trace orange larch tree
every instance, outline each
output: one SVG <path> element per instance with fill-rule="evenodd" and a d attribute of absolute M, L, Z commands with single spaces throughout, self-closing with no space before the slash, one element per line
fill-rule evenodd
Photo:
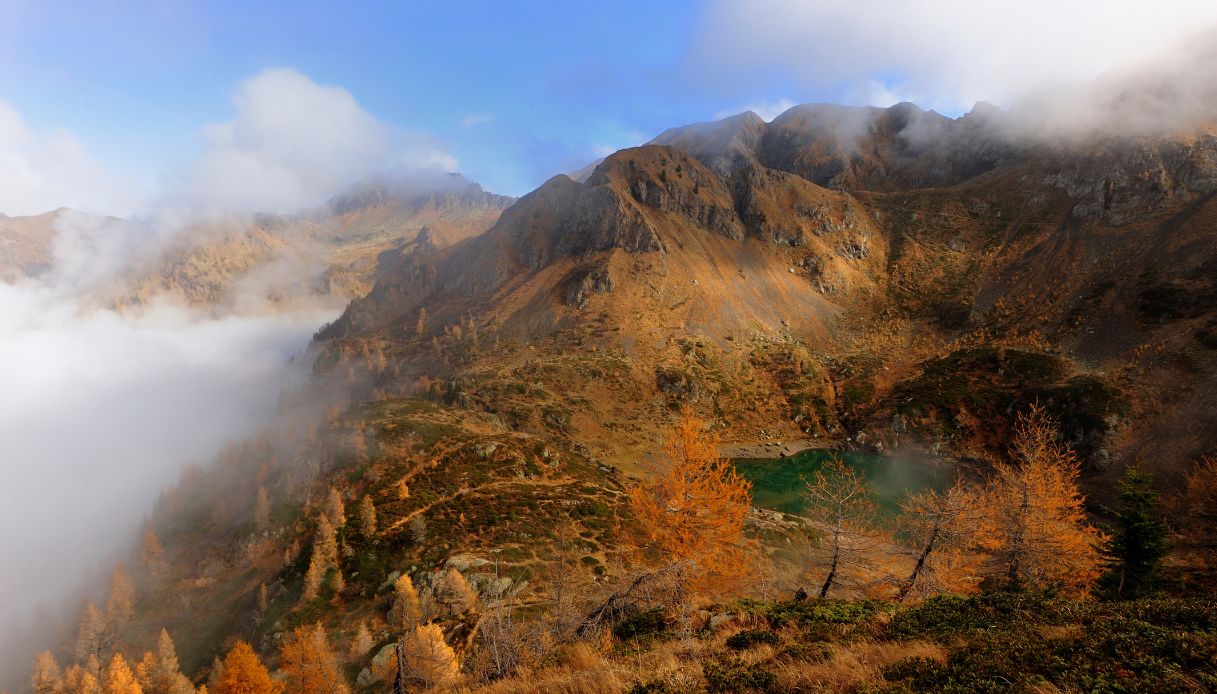
<path fill-rule="evenodd" d="M 1058 441 L 1055 423 L 1039 406 L 1033 406 L 1029 412 L 1019 416 L 1010 453 L 1011 462 L 997 464 L 982 496 L 977 527 L 980 546 L 986 555 L 985 574 L 990 583 L 1012 589 L 1023 587 L 1050 588 L 1075 596 L 1085 596 L 1103 571 L 1105 536 L 1087 522 L 1083 497 L 1078 486 L 1079 462 L 1071 450 Z"/>
<path fill-rule="evenodd" d="M 751 486 L 718 451 L 719 438 L 706 430 L 704 422 L 687 409 L 681 415 L 664 447 L 665 459 L 656 475 L 630 489 L 630 506 L 641 528 L 644 552 L 664 571 L 676 576 L 679 592 L 697 595 L 718 595 L 734 590 L 751 571 L 752 547 L 743 534 L 745 520 L 751 506 Z"/>
<path fill-rule="evenodd" d="M 979 585 L 977 555 L 972 550 L 975 539 L 976 516 L 979 505 L 979 491 L 960 483 L 945 491 L 930 491 L 910 496 L 902 502 L 899 524 L 904 543 L 916 557 L 914 565 L 907 576 L 898 584 L 896 599 L 900 603 L 913 593 L 925 596 L 943 592 L 973 592 Z"/>
<path fill-rule="evenodd" d="M 350 690 L 343 676 L 337 655 L 330 646 L 324 628 L 318 623 L 311 625 L 303 625 L 296 628 L 283 643 L 280 653 L 280 666 L 286 676 L 286 690 L 292 694 L 344 694 Z"/>
<path fill-rule="evenodd" d="M 243 641 L 238 641 L 225 657 L 221 674 L 214 687 L 214 694 L 280 694 L 283 690 L 283 683 L 270 677 L 269 673 L 249 644 Z"/>

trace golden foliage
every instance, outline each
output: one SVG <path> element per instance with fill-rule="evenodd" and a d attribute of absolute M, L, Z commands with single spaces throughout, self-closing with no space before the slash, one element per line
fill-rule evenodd
<path fill-rule="evenodd" d="M 404 644 L 405 661 L 402 668 L 403 678 L 408 682 L 430 687 L 453 686 L 459 679 L 459 663 L 453 650 L 445 641 L 440 627 L 435 624 L 418 625 L 407 637 Z"/>
<path fill-rule="evenodd" d="M 901 530 L 909 548 L 916 556 L 914 567 L 898 587 L 896 599 L 902 601 L 911 594 L 926 596 L 946 592 L 965 593 L 975 591 L 979 586 L 979 558 L 973 550 L 980 492 L 971 487 L 958 483 L 944 492 L 931 490 L 910 497 L 901 503 Z"/>
<path fill-rule="evenodd" d="M 166 630 L 162 629 L 159 635 L 156 652 L 146 652 L 136 671 L 138 680 L 145 694 L 193 694 L 194 688 L 189 680 L 180 671 L 175 645 Z"/>
<path fill-rule="evenodd" d="M 1105 535 L 1088 524 L 1083 506 L 1084 498 L 1078 487 L 1079 464 L 1071 449 L 1057 441 L 1055 423 L 1038 407 L 1033 407 L 1030 412 L 1019 416 L 1009 463 L 998 463 L 981 500 L 977 529 L 981 547 L 987 554 L 986 572 L 990 580 L 1011 587 L 1053 588 L 1072 596 L 1085 596 L 1103 570 Z"/>
<path fill-rule="evenodd" d="M 121 653 L 115 653 L 105 670 L 102 681 L 102 694 L 142 694 L 142 690 L 133 673 Z"/>
<path fill-rule="evenodd" d="M 113 570 L 107 599 L 106 610 L 109 619 L 119 622 L 124 622 L 133 616 L 136 598 L 136 590 L 133 583 L 121 564 L 118 564 Z"/>
<path fill-rule="evenodd" d="M 282 683 L 270 677 L 269 673 L 249 644 L 243 641 L 238 641 L 224 658 L 222 673 L 214 686 L 215 694 L 281 694 L 283 687 Z"/>
<path fill-rule="evenodd" d="M 359 532 L 366 538 L 370 538 L 374 537 L 377 531 L 377 515 L 375 506 L 370 496 L 365 494 L 361 499 L 357 508 L 357 518 L 359 526 Z"/>
<path fill-rule="evenodd" d="M 342 527 L 346 524 L 345 506 L 340 493 L 335 487 L 330 486 L 323 508 L 323 515 L 327 517 L 332 522 L 335 527 Z"/>
<path fill-rule="evenodd" d="M 449 568 L 443 577 L 441 585 L 441 594 L 444 601 L 454 613 L 458 614 L 475 610 L 477 606 L 477 595 L 462 574 L 455 568 Z"/>
<path fill-rule="evenodd" d="M 30 685 L 34 694 L 54 694 L 59 691 L 63 685 L 63 679 L 59 665 L 52 653 L 45 650 L 37 654 L 30 679 Z"/>
<path fill-rule="evenodd" d="M 348 655 L 351 660 L 357 660 L 363 657 L 370 651 L 374 644 L 372 635 L 367 625 L 366 621 L 361 621 L 355 634 L 351 642 Z"/>
<path fill-rule="evenodd" d="M 665 460 L 657 475 L 629 489 L 631 508 L 642 529 L 644 547 L 652 558 L 670 567 L 678 567 L 683 577 L 684 588 L 695 594 L 716 595 L 733 591 L 751 571 L 752 548 L 743 535 L 744 523 L 751 505 L 750 484 L 718 452 L 719 438 L 706 430 L 705 423 L 685 409 L 665 445 Z"/>
<path fill-rule="evenodd" d="M 286 690 L 292 694 L 345 694 L 349 689 L 342 674 L 338 658 L 329 645 L 325 632 L 321 623 L 298 626 L 284 642 L 280 651 L 280 666 L 286 677 Z"/>
<path fill-rule="evenodd" d="M 271 523 L 271 509 L 267 493 L 264 487 L 259 487 L 255 502 L 253 517 L 253 522 L 256 530 L 261 531 L 269 530 Z"/>
<path fill-rule="evenodd" d="M 390 627 L 402 633 L 408 633 L 421 622 L 422 616 L 421 604 L 418 593 L 408 575 L 403 574 L 394 582 L 394 591 L 395 599 L 390 614 Z"/>

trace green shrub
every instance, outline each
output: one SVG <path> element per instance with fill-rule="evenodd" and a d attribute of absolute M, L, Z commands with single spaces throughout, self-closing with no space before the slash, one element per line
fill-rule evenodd
<path fill-rule="evenodd" d="M 752 629 L 739 632 L 727 638 L 724 645 L 733 650 L 745 650 L 763 644 L 774 645 L 779 642 L 778 635 L 770 631 Z"/>
<path fill-rule="evenodd" d="M 707 684 L 707 691 L 732 693 L 749 692 L 770 692 L 776 690 L 777 676 L 759 663 L 750 665 L 739 659 L 722 661 L 713 661 L 703 664 L 703 671 Z"/>
<path fill-rule="evenodd" d="M 655 608 L 624 618 L 613 627 L 613 636 L 622 642 L 643 637 L 661 635 L 666 631 L 667 621 L 663 612 L 660 608 Z"/>

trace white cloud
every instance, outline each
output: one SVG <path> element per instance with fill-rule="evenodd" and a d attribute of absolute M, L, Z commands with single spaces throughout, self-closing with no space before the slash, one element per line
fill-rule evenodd
<path fill-rule="evenodd" d="M 89 155 L 69 130 L 59 129 L 48 132 L 38 132 L 28 127 L 16 109 L 0 101 L 0 212 L 12 216 L 40 214 L 61 207 L 69 207 L 94 213 L 120 215 L 127 214 L 139 206 L 141 194 L 135 184 L 107 171 Z"/>
<path fill-rule="evenodd" d="M 718 120 L 749 111 L 754 112 L 767 122 L 771 121 L 783 112 L 797 105 L 794 101 L 784 98 L 775 100 L 758 102 L 727 110 L 720 111 L 714 114 L 713 119 Z"/>
<path fill-rule="evenodd" d="M 460 122 L 463 127 L 472 127 L 483 124 L 489 123 L 495 120 L 495 114 L 491 113 L 471 113 L 462 118 Z"/>
<path fill-rule="evenodd" d="M 204 129 L 205 151 L 188 173 L 181 196 L 184 203 L 233 211 L 260 211 L 289 212 L 316 205 L 369 172 L 391 168 L 416 170 L 433 168 L 452 169 L 456 160 L 416 135 L 404 138 L 362 108 L 350 93 L 340 87 L 321 85 L 291 69 L 272 69 L 261 73 L 241 84 L 233 99 L 237 114 L 232 121 L 210 125 Z M 402 138 L 410 141 L 404 150 L 396 149 Z"/>
<path fill-rule="evenodd" d="M 1170 51 L 1179 39 L 1217 22 L 1217 4 L 1209 0 L 1166 0 L 1150 3 L 1139 0 L 1004 0 L 993 2 L 955 0 L 716 0 L 704 16 L 690 61 L 708 80 L 744 83 L 772 73 L 798 79 L 808 91 L 831 91 L 860 102 L 881 101 L 867 85 L 877 80 L 890 91 L 929 107 L 949 112 L 966 110 L 981 99 L 1006 105 L 1043 83 L 1090 79 L 1111 68 Z"/>

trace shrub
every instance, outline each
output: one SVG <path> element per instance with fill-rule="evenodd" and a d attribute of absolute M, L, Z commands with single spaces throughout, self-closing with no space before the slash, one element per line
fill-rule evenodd
<path fill-rule="evenodd" d="M 765 630 L 757 630 L 752 629 L 739 632 L 727 638 L 724 645 L 733 650 L 745 650 L 762 644 L 775 645 L 780 641 L 776 633 Z"/>
<path fill-rule="evenodd" d="M 627 617 L 616 624 L 613 629 L 613 636 L 622 642 L 643 637 L 662 635 L 667 629 L 667 620 L 661 608 L 654 608 L 649 610 Z"/>
<path fill-rule="evenodd" d="M 769 692 L 776 690 L 777 676 L 759 663 L 750 665 L 739 659 L 707 662 L 703 666 L 703 671 L 707 684 L 707 692 L 728 692 L 732 693 L 756 691 Z"/>

